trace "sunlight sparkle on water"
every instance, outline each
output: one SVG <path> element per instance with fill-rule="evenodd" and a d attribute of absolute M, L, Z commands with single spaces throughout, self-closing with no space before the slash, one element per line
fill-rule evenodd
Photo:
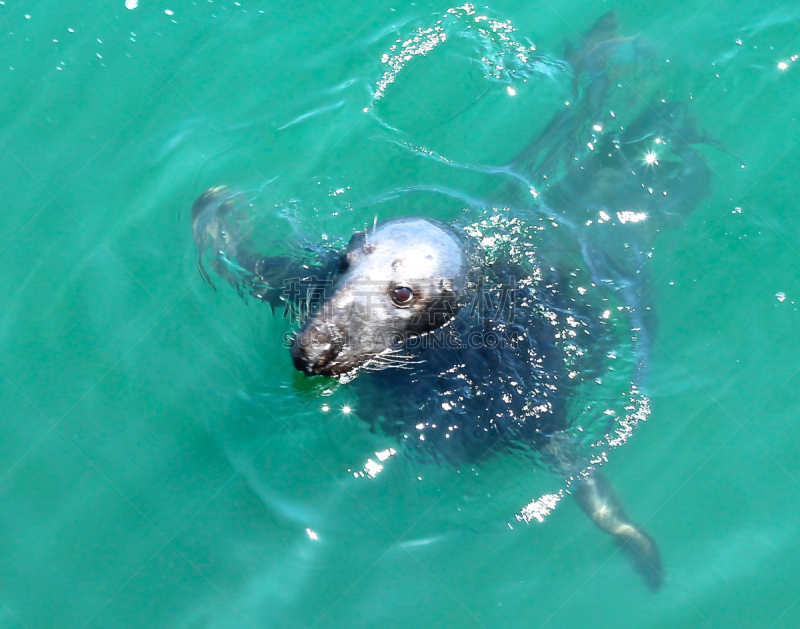
<path fill-rule="evenodd" d="M 529 523 L 534 519 L 541 522 L 551 513 L 563 496 L 563 490 L 556 494 L 546 494 L 534 500 L 524 507 L 516 516 L 517 520 Z"/>
<path fill-rule="evenodd" d="M 388 449 L 375 453 L 377 458 L 382 462 L 386 460 L 391 456 L 396 455 L 396 450 L 393 448 L 388 448 Z"/>
<path fill-rule="evenodd" d="M 511 96 L 515 96 L 517 93 L 515 89 L 510 86 L 507 86 L 507 91 L 510 97 Z"/>
<path fill-rule="evenodd" d="M 364 478 L 364 477 L 375 478 L 384 468 L 384 466 L 380 464 L 387 460 L 392 456 L 396 455 L 397 451 L 393 448 L 389 448 L 385 450 L 374 453 L 380 463 L 370 458 L 366 461 L 363 467 L 363 471 L 353 472 L 354 477 L 359 478 L 359 477 Z"/>
<path fill-rule="evenodd" d="M 306 528 L 306 532 L 311 540 L 313 541 L 317 541 L 318 540 L 318 536 L 316 532 L 309 528 Z"/>
<path fill-rule="evenodd" d="M 779 62 L 778 65 L 778 69 L 783 70 L 781 71 L 788 69 L 788 64 L 785 62 Z"/>
<path fill-rule="evenodd" d="M 649 165 L 657 164 L 657 155 L 656 153 L 651 151 L 646 154 L 644 158 L 645 163 Z"/>
<path fill-rule="evenodd" d="M 383 466 L 371 459 L 368 459 L 364 466 L 364 471 L 370 478 L 374 478 L 383 470 Z"/>
<path fill-rule="evenodd" d="M 349 414 L 350 413 L 352 409 L 351 408 L 349 405 L 346 405 L 342 407 L 342 413 L 347 414 Z"/>
<path fill-rule="evenodd" d="M 647 219 L 647 214 L 644 212 L 621 211 L 617 213 L 617 217 L 621 223 L 636 223 L 644 221 Z"/>

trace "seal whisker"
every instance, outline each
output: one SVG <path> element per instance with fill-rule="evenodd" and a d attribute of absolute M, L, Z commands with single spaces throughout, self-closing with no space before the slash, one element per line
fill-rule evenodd
<path fill-rule="evenodd" d="M 401 355 L 403 354 L 395 356 L 379 356 L 380 360 L 384 361 L 388 364 L 398 365 L 399 366 L 410 364 L 422 364 L 424 361 L 417 359 L 410 355 Z"/>
<path fill-rule="evenodd" d="M 409 370 L 411 368 L 405 365 L 385 363 L 380 362 L 377 360 L 366 363 L 362 368 L 366 371 L 375 372 L 381 371 L 392 368 L 403 369 Z"/>

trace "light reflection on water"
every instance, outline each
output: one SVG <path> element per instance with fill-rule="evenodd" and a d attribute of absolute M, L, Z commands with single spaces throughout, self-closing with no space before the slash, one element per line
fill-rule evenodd
<path fill-rule="evenodd" d="M 255 210 L 271 217 L 269 238 L 328 235 L 332 245 L 378 219 L 412 211 L 469 226 L 493 208 L 525 211 L 532 225 L 566 173 L 581 171 L 546 163 L 550 135 L 526 158 L 509 167 L 562 109 L 577 110 L 561 44 L 587 28 L 601 13 L 593 3 L 543 8 L 516 3 L 446 13 L 445 6 L 251 6 L 222 2 L 128 10 L 120 0 L 107 6 L 0 4 L 4 40 L 2 154 L 4 196 L 2 352 L 4 537 L 0 617 L 7 626 L 431 626 L 622 626 L 796 626 L 797 451 L 790 429 L 799 407 L 792 375 L 797 354 L 796 195 L 796 9 L 783 5 L 616 7 L 624 36 L 640 35 L 623 72 L 638 73 L 633 91 L 614 76 L 607 118 L 584 117 L 592 127 L 570 145 L 597 156 L 602 136 L 644 106 L 635 96 L 685 102 L 715 145 L 697 147 L 713 169 L 712 192 L 689 217 L 615 205 L 621 194 L 613 176 L 598 188 L 604 201 L 573 222 L 560 206 L 545 214 L 549 233 L 583 236 L 588 258 L 619 243 L 610 223 L 643 230 L 655 335 L 648 359 L 652 419 L 607 464 L 633 515 L 647 525 L 664 549 L 671 589 L 650 597 L 604 539 L 577 513 L 569 496 L 542 526 L 520 526 L 512 516 L 533 497 L 559 495 L 552 476 L 517 456 L 460 470 L 377 456 L 398 444 L 368 429 L 365 406 L 345 386 L 323 387 L 294 374 L 281 337 L 291 326 L 253 301 L 244 306 L 226 285 L 213 292 L 197 278 L 186 213 L 200 190 L 223 183 L 245 191 Z M 445 17 L 448 39 L 409 60 L 376 100 L 377 83 L 389 66 L 380 57 Z M 636 160 L 657 173 L 674 158 L 674 135 L 650 137 Z M 385 467 L 373 478 L 353 478 L 369 459 Z M 624 247 L 599 266 L 629 268 Z M 692 183 L 682 182 L 659 196 L 697 193 Z"/>

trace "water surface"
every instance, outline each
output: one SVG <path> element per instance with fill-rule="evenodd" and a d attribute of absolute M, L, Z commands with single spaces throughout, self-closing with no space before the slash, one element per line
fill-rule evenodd
<path fill-rule="evenodd" d="M 797 208 L 800 7 L 787 1 L 738 4 L 694 0 L 670 4 L 502 1 L 474 11 L 514 26 L 505 32 L 517 43 L 535 47 L 536 66 L 505 67 L 495 76 L 482 58 L 497 61 L 505 43 L 466 34 L 464 16 L 427 55 L 411 55 L 391 85 L 379 83 L 402 43 L 454 16 L 446 3 L 189 3 L 61 3 L 6 0 L 0 7 L 3 89 L 0 157 L 6 228 L 0 236 L 2 438 L 0 465 L 3 522 L 0 618 L 7 627 L 368 627 L 795 627 L 799 622 L 800 450 L 794 437 L 800 404 L 797 383 L 800 215 Z M 630 55 L 614 112 L 629 118 L 647 101 L 683 102 L 712 142 L 699 149 L 712 171 L 711 191 L 680 225 L 655 235 L 650 294 L 659 324 L 650 353 L 647 389 L 652 413 L 605 466 L 633 516 L 659 541 L 667 569 L 664 589 L 650 594 L 607 538 L 567 499 L 542 523 L 520 524 L 513 515 L 552 480 L 511 458 L 460 471 L 392 456 L 376 479 L 353 476 L 374 455 L 396 445 L 359 419 L 359 400 L 345 387 L 328 392 L 294 372 L 281 337 L 291 326 L 254 300 L 245 303 L 223 282 L 215 292 L 197 275 L 188 211 L 200 191 L 224 183 L 248 192 L 262 213 L 275 209 L 277 237 L 289 237 L 288 220 L 306 233 L 343 239 L 378 216 L 412 212 L 449 220 L 508 193 L 491 169 L 510 163 L 566 104 L 571 82 L 560 70 L 565 45 L 614 8 L 622 35 L 641 42 Z"/>

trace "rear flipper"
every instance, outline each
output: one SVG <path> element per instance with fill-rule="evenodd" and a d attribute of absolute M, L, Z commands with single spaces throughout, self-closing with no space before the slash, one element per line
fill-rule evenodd
<path fill-rule="evenodd" d="M 574 444 L 566 433 L 557 432 L 551 435 L 546 445 L 541 448 L 541 453 L 557 473 L 566 477 L 579 478 L 573 485 L 573 493 L 578 504 L 598 528 L 611 535 L 653 591 L 658 590 L 663 581 L 663 563 L 655 541 L 640 527 L 633 523 L 626 514 L 622 503 L 613 487 L 596 468 L 587 476 L 581 471 L 585 463 L 577 453 Z"/>
<path fill-rule="evenodd" d="M 578 481 L 576 485 L 575 497 L 580 507 L 592 520 L 597 527 L 613 536 L 653 592 L 661 587 L 663 580 L 663 567 L 662 560 L 655 541 L 642 529 L 631 521 L 625 513 L 622 504 L 613 487 L 596 469 L 588 478 Z"/>

